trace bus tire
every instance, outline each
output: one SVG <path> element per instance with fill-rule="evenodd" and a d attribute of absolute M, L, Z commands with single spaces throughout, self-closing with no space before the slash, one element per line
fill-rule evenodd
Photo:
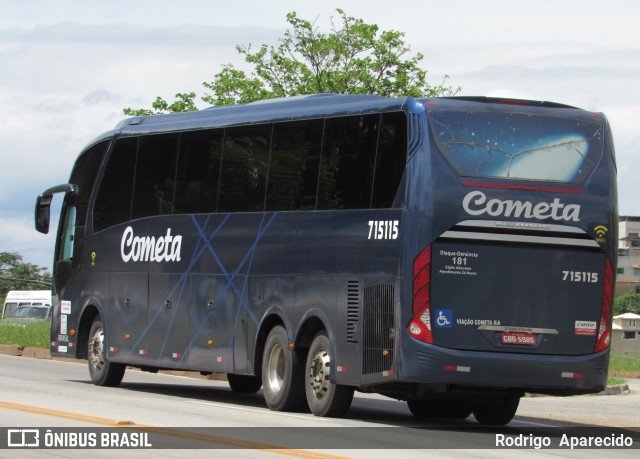
<path fill-rule="evenodd" d="M 102 322 L 98 316 L 92 324 L 89 335 L 87 348 L 88 356 L 88 366 L 91 379 L 94 384 L 100 386 L 114 387 L 119 385 L 123 378 L 126 367 L 124 364 L 110 362 L 105 358 L 106 352 L 104 342 L 104 330 Z"/>
<path fill-rule="evenodd" d="M 256 393 L 262 386 L 262 381 L 259 377 L 247 375 L 227 374 L 227 379 L 230 387 L 233 392 L 238 393 Z"/>
<path fill-rule="evenodd" d="M 304 405 L 303 375 L 298 353 L 289 349 L 286 330 L 281 326 L 276 326 L 270 331 L 265 344 L 262 365 L 262 383 L 265 402 L 270 409 L 277 411 L 296 411 L 301 409 Z"/>
<path fill-rule="evenodd" d="M 478 403 L 474 406 L 473 411 L 474 416 L 479 423 L 489 425 L 505 425 L 511 421 L 515 415 L 520 401 L 520 397 L 516 395 L 512 395 L 499 399 L 493 400 L 489 400 L 488 403 Z"/>
<path fill-rule="evenodd" d="M 415 417 L 427 419 L 439 418 L 446 419 L 466 419 L 472 412 L 472 406 L 469 402 L 451 400 L 447 401 L 441 400 L 431 400 L 427 401 L 417 400 L 409 400 L 407 403 L 409 409 Z"/>
<path fill-rule="evenodd" d="M 350 386 L 339 385 L 330 380 L 331 359 L 329 339 L 323 330 L 316 335 L 311 345 L 307 356 L 305 368 L 305 390 L 307 402 L 310 410 L 315 416 L 336 417 L 342 417 L 349 409 L 353 398 L 354 388 Z"/>

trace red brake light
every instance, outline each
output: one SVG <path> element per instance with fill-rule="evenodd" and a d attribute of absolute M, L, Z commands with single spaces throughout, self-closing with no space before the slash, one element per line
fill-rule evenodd
<path fill-rule="evenodd" d="M 607 257 L 605 264 L 604 282 L 603 289 L 603 294 L 601 311 L 600 322 L 598 330 L 597 339 L 594 352 L 599 352 L 605 350 L 609 347 L 611 335 L 611 304 L 613 292 L 613 272 L 612 265 Z"/>
<path fill-rule="evenodd" d="M 422 251 L 414 260 L 413 271 L 413 302 L 412 307 L 413 317 L 408 326 L 408 330 L 411 336 L 421 341 L 431 344 L 433 343 L 433 337 L 431 328 L 430 311 L 430 284 L 431 268 L 431 247 L 429 246 Z"/>

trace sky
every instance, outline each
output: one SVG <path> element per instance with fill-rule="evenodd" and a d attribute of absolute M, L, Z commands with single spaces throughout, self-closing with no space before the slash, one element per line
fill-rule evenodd
<path fill-rule="evenodd" d="M 328 31 L 338 8 L 383 30 L 404 31 L 406 44 L 425 55 L 422 63 L 432 84 L 439 84 L 446 74 L 450 85 L 462 88 L 459 95 L 514 97 L 558 102 L 604 113 L 611 123 L 617 155 L 620 215 L 640 215 L 640 192 L 636 182 L 640 177 L 640 28 L 640 3 L 636 0 L 484 0 L 305 1 L 281 0 L 181 0 L 112 0 L 105 2 L 78 0 L 0 0 L 0 252 L 18 252 L 29 262 L 51 269 L 60 196 L 53 207 L 51 232 L 46 236 L 34 231 L 33 212 L 36 196 L 51 186 L 67 182 L 74 161 L 84 146 L 101 133 L 112 129 L 123 117 L 123 107 L 148 108 L 158 95 L 170 101 L 177 92 L 205 93 L 202 82 L 211 81 L 225 63 L 243 67 L 242 57 L 234 50 L 236 45 L 276 44 L 287 28 L 286 13 L 294 11 L 303 19 L 315 20 L 318 29 Z"/>

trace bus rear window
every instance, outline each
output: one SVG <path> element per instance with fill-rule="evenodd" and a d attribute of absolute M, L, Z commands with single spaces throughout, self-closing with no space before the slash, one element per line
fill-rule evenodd
<path fill-rule="evenodd" d="M 454 111 L 434 110 L 429 113 L 430 128 L 435 142 L 442 153 L 459 175 L 464 176 L 527 180 L 538 180 L 574 183 L 582 183 L 590 176 L 602 153 L 602 124 L 598 122 L 523 113 L 476 111 Z"/>

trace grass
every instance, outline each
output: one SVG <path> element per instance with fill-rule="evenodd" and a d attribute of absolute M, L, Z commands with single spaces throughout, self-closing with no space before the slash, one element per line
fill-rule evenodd
<path fill-rule="evenodd" d="M 0 344 L 17 345 L 27 347 L 32 347 L 49 349 L 50 343 L 50 320 L 38 320 L 30 322 L 23 321 L 21 322 L 10 319 L 0 320 Z"/>
<path fill-rule="evenodd" d="M 640 356 L 622 356 L 611 354 L 610 359 L 609 370 L 616 372 L 640 372 Z"/>
<path fill-rule="evenodd" d="M 613 386 L 623 384 L 624 384 L 628 381 L 625 378 L 617 376 L 613 376 L 609 375 L 607 383 L 607 386 Z"/>

